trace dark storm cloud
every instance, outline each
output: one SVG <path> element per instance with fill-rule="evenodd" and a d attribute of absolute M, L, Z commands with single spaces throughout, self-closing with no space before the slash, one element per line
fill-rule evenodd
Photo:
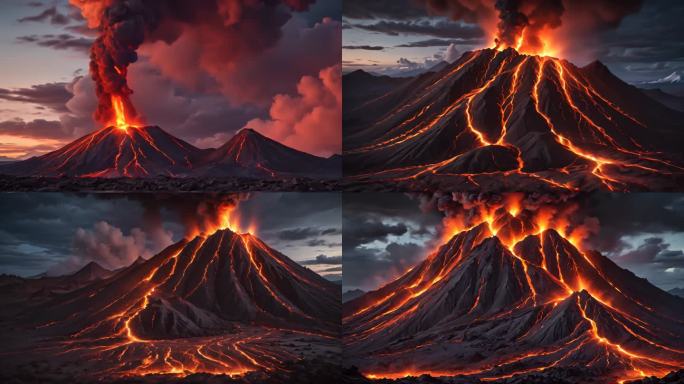
<path fill-rule="evenodd" d="M 42 119 L 36 119 L 31 121 L 17 120 L 0 121 L 0 134 L 4 134 L 23 137 L 41 139 L 68 139 L 72 136 L 70 132 L 65 132 L 62 128 L 62 124 L 58 121 L 53 121 Z M 35 150 L 38 148 L 33 148 L 31 149 Z"/>
<path fill-rule="evenodd" d="M 344 226 L 350 228 L 344 232 L 343 240 L 344 248 L 350 247 L 353 248 L 358 246 L 376 241 L 386 241 L 389 235 L 400 236 L 406 233 L 408 229 L 406 225 L 402 223 L 392 224 L 387 224 L 377 220 L 362 218 L 350 218 L 345 220 Z"/>
<path fill-rule="evenodd" d="M 58 10 L 56 6 L 51 7 L 46 9 L 37 15 L 25 17 L 18 19 L 18 22 L 22 23 L 27 22 L 49 22 L 54 25 L 65 25 L 69 23 L 70 19 L 67 15 L 61 14 Z"/>
<path fill-rule="evenodd" d="M 346 45 L 342 47 L 343 49 L 356 50 L 367 50 L 376 51 L 385 49 L 385 47 L 380 46 L 360 45 L 356 46 L 350 45 Z"/>
<path fill-rule="evenodd" d="M 393 36 L 404 35 L 422 35 L 433 36 L 441 38 L 460 38 L 465 39 L 480 38 L 484 36 L 483 30 L 478 25 L 456 23 L 444 19 L 435 21 L 426 20 L 404 21 L 380 21 L 370 24 L 353 24 L 353 27 L 371 32 L 381 33 Z"/>
<path fill-rule="evenodd" d="M 618 254 L 626 250 L 628 245 L 623 238 L 627 236 L 637 236 L 642 234 L 670 232 L 684 232 L 684 194 L 635 193 L 630 195 L 612 194 L 595 194 L 584 200 L 587 213 L 599 218 L 600 226 L 600 231 L 598 235 L 590 238 L 590 244 L 598 250 Z"/>
<path fill-rule="evenodd" d="M 340 235 L 342 232 L 341 228 L 326 228 L 321 231 L 321 235 Z"/>
<path fill-rule="evenodd" d="M 669 246 L 662 238 L 655 237 L 651 237 L 644 240 L 643 243 L 633 250 L 623 254 L 618 257 L 619 260 L 626 263 L 634 263 L 638 264 L 643 263 L 649 263 L 654 261 L 658 255 L 667 250 Z"/>
<path fill-rule="evenodd" d="M 34 85 L 27 88 L 16 88 L 12 89 L 0 88 L 0 100 L 4 100 L 20 102 L 25 102 L 43 106 L 58 112 L 67 112 L 66 103 L 73 95 L 67 88 L 68 83 L 58 82 L 54 83 L 49 83 Z"/>
<path fill-rule="evenodd" d="M 650 237 L 645 239 L 635 248 L 612 257 L 617 262 L 622 265 L 629 267 L 641 267 L 646 266 L 656 268 L 661 271 L 672 268 L 684 268 L 684 252 L 680 249 L 675 250 L 670 249 L 672 245 L 668 243 L 665 239 L 658 237 Z"/>
<path fill-rule="evenodd" d="M 684 42 L 681 30 L 681 21 L 684 17 L 684 2 L 668 0 L 650 0 L 645 2 L 639 13 L 626 18 L 618 28 L 601 34 L 599 45 L 595 54 L 602 61 L 606 63 L 617 75 L 630 82 L 651 81 L 668 75 L 674 71 L 684 71 Z M 654 66 L 649 68 L 646 64 Z"/>
<path fill-rule="evenodd" d="M 343 17 L 353 19 L 397 19 L 397 20 L 417 18 L 427 16 L 425 9 L 417 5 L 416 1 L 410 0 L 343 0 Z"/>
<path fill-rule="evenodd" d="M 79 37 L 69 34 L 61 34 L 57 35 L 51 34 L 46 34 L 42 35 L 35 35 L 21 36 L 17 37 L 17 41 L 21 43 L 28 43 L 59 50 L 74 50 L 86 53 L 92 44 L 92 40 L 84 37 Z"/>
<path fill-rule="evenodd" d="M 457 45 L 478 44 L 482 42 L 482 38 L 472 38 L 470 39 L 459 39 L 455 40 L 435 39 L 429 39 L 411 42 L 395 46 L 398 47 L 445 47 L 453 44 Z"/>
<path fill-rule="evenodd" d="M 365 193 L 344 195 L 343 256 L 345 289 L 350 288 L 372 289 L 399 275 L 419 260 L 425 257 L 425 250 L 421 244 L 434 236 L 436 227 L 441 223 L 441 215 L 435 211 L 425 212 L 421 211 L 419 199 L 404 194 L 392 193 Z"/>
<path fill-rule="evenodd" d="M 413 243 L 400 244 L 398 243 L 390 243 L 383 248 L 379 250 L 360 247 L 349 250 L 345 249 L 343 261 L 343 277 L 345 287 L 353 288 L 372 289 L 376 288 L 380 285 L 390 281 L 405 271 L 424 258 L 426 250 L 420 245 Z"/>
<path fill-rule="evenodd" d="M 315 259 L 303 261 L 301 264 L 306 265 L 324 265 L 326 264 L 331 265 L 342 264 L 342 256 L 329 256 L 322 254 L 315 257 Z"/>
<path fill-rule="evenodd" d="M 319 230 L 309 227 L 304 228 L 296 228 L 286 229 L 279 232 L 278 237 L 283 240 L 301 240 L 306 239 L 312 237 L 318 236 Z"/>

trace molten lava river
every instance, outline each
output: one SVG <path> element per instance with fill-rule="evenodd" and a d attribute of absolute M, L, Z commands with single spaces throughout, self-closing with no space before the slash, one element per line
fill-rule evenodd
<path fill-rule="evenodd" d="M 510 47 L 468 52 L 447 68 L 412 79 L 381 96 L 345 110 L 345 171 L 350 183 L 389 182 L 398 189 L 423 190 L 427 187 L 446 190 L 550 190 L 554 191 L 603 190 L 615 191 L 672 189 L 683 184 L 684 161 L 679 150 L 672 143 L 681 142 L 682 134 L 674 122 L 684 118 L 681 113 L 665 108 L 611 74 L 599 61 L 580 69 L 567 61 L 548 56 L 523 54 Z"/>
<path fill-rule="evenodd" d="M 437 376 L 464 375 L 487 381 L 555 369 L 580 368 L 592 377 L 605 378 L 607 384 L 650 376 L 663 376 L 684 366 L 684 310 L 681 299 L 668 294 L 620 267 L 607 258 L 582 246 L 586 231 L 584 227 L 571 225 L 569 220 L 557 211 L 542 208 L 532 211 L 521 207 L 519 195 L 511 194 L 503 202 L 495 204 L 481 203 L 464 214 L 449 218 L 441 244 L 423 261 L 389 284 L 344 304 L 343 313 L 344 364 L 357 366 L 367 378 L 396 378 L 426 374 Z"/>
<path fill-rule="evenodd" d="M 169 375 L 182 377 L 197 373 L 237 376 L 258 372 L 267 375 L 288 370 L 287 365 L 315 358 L 337 363 L 340 354 L 339 333 L 340 304 L 339 287 L 269 247 L 253 234 L 236 229 L 232 220 L 223 215 L 215 228 L 206 228 L 171 246 L 155 256 L 119 270 L 112 276 L 69 292 L 28 299 L 21 311 L 10 319 L 3 319 L 4 326 L 13 328 L 13 332 L 3 332 L 3 372 L 15 372 L 22 364 L 53 367 L 44 369 L 55 377 L 75 377 L 81 379 L 126 378 L 150 375 Z"/>

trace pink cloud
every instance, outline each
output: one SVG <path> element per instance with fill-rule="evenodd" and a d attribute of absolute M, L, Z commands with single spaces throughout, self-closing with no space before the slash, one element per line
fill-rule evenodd
<path fill-rule="evenodd" d="M 297 96 L 282 94 L 275 96 L 270 109 L 270 120 L 254 119 L 247 123 L 246 127 L 255 129 L 263 134 L 284 144 L 309 153 L 325 156 L 341 152 L 341 124 L 342 102 L 341 69 L 338 64 L 319 71 L 318 77 L 308 76 L 302 77 L 297 86 Z"/>

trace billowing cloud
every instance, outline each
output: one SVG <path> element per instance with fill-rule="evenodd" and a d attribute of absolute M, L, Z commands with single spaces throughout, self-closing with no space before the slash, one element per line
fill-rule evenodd
<path fill-rule="evenodd" d="M 298 95 L 294 96 L 283 94 L 276 96 L 270 109 L 270 120 L 256 119 L 249 121 L 246 126 L 287 145 L 306 152 L 327 156 L 341 151 L 341 123 L 342 103 L 341 70 L 339 64 L 320 71 L 318 77 L 308 76 L 302 77 L 297 86 Z"/>
<path fill-rule="evenodd" d="M 148 258 L 165 246 L 172 244 L 171 233 L 156 239 L 161 242 L 154 245 L 154 249 L 150 249 L 146 232 L 139 228 L 132 228 L 129 234 L 124 234 L 122 230 L 105 221 L 99 221 L 90 229 L 78 228 L 74 236 L 72 246 L 73 256 L 51 269 L 51 274 L 57 274 L 73 272 L 91 261 L 96 262 L 106 269 L 112 270 L 129 265 L 139 257 Z"/>

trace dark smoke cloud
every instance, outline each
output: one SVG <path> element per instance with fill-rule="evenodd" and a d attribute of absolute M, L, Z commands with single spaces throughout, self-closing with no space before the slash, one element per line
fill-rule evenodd
<path fill-rule="evenodd" d="M 516 46 L 518 38 L 525 28 L 526 44 L 534 48 L 540 47 L 539 32 L 546 29 L 556 29 L 565 25 L 573 34 L 566 37 L 574 38 L 579 35 L 586 36 L 598 31 L 617 28 L 625 17 L 640 10 L 643 0 L 501 0 L 495 2 L 482 0 L 420 0 L 431 14 L 447 16 L 454 20 L 459 20 L 484 25 L 486 29 L 495 23 L 497 27 L 496 44 L 507 46 Z"/>
<path fill-rule="evenodd" d="M 244 51 L 258 52 L 274 45 L 280 36 L 282 26 L 289 20 L 291 11 L 305 11 L 314 0 L 237 0 L 228 2 L 217 0 L 181 1 L 143 0 L 70 0 L 71 5 L 79 7 L 90 28 L 98 28 L 100 32 L 91 49 L 91 59 L 90 72 L 97 85 L 98 107 L 95 113 L 96 120 L 105 123 L 111 121 L 113 117 L 111 102 L 112 95 L 121 96 L 130 115 L 136 115 L 129 98 L 132 91 L 127 82 L 128 66 L 138 60 L 137 50 L 145 42 L 163 41 L 169 44 L 179 38 L 185 28 L 191 26 L 195 28 L 215 29 L 240 38 L 224 42 L 225 46 L 216 46 L 216 53 L 227 51 L 229 55 Z M 229 60 L 222 65 L 229 65 Z"/>

